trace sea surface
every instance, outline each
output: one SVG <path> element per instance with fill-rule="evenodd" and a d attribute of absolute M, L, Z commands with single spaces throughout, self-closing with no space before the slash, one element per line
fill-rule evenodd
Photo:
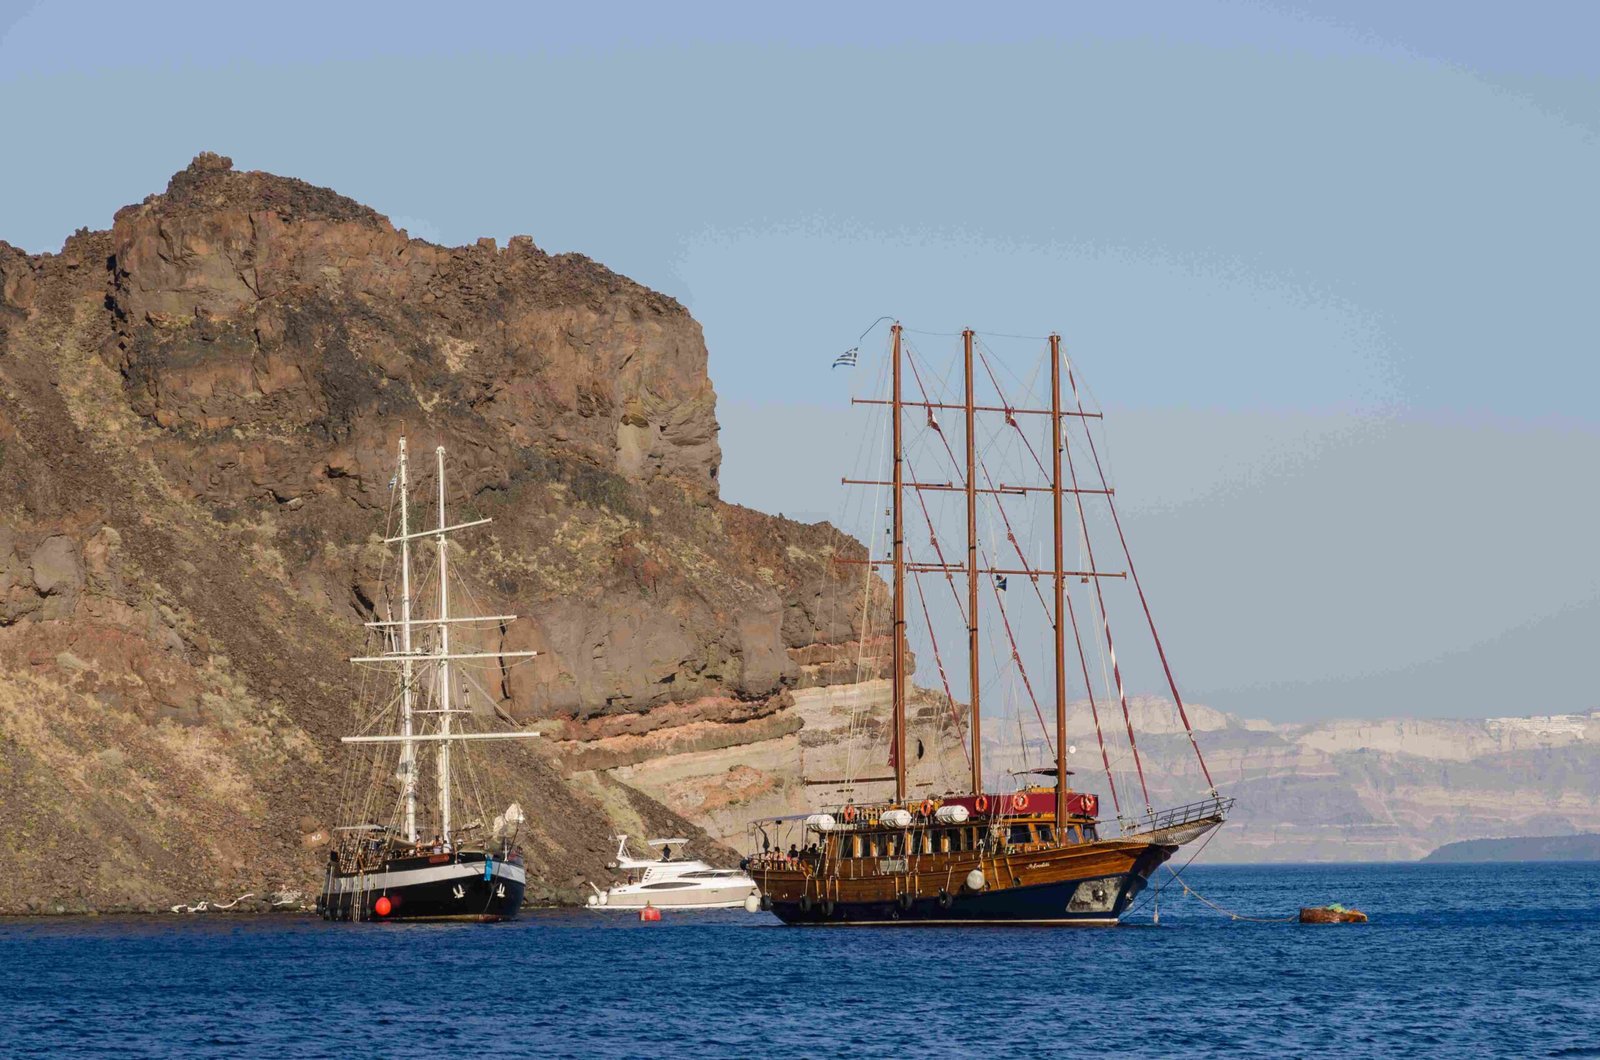
<path fill-rule="evenodd" d="M 569 1056 L 574 1057 L 1441 1056 L 1600 1057 L 1600 863 L 1494 865 L 1193 866 L 1182 878 L 1214 905 L 1262 920 L 1293 915 L 1300 906 L 1338 901 L 1370 913 L 1368 925 L 1306 926 L 1230 919 L 1170 882 L 1161 895 L 1158 927 L 1149 892 L 1123 928 L 785 928 L 768 914 L 668 912 L 658 924 L 642 924 L 625 913 L 534 910 L 513 925 L 330 925 L 300 917 L 193 916 L 0 920 L 0 1056 L 453 1057 Z"/>

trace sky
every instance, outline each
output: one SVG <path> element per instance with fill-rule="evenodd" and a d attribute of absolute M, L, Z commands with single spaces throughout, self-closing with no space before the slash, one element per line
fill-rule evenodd
<path fill-rule="evenodd" d="M 1600 6 L 1544 3 L 748 4 L 381 4 L 35 3 L 0 1 L 0 112 L 7 114 L 0 182 L 0 239 L 39 252 L 158 189 L 199 150 L 332 187 L 385 213 L 414 235 L 453 244 L 526 233 L 548 251 L 580 251 L 685 303 L 705 329 L 722 426 L 724 497 L 763 509 L 823 519 L 843 511 L 838 479 L 858 450 L 850 394 L 865 392 L 884 332 L 869 334 L 856 373 L 828 367 L 881 314 L 928 333 L 1060 334 L 1099 401 L 1124 523 L 1185 698 L 1247 715 L 1294 721 L 1337 716 L 1487 716 L 1600 709 L 1588 663 L 1600 641 L 1598 297 L 1600 271 Z M 1130 687 L 1159 691 L 1160 672 L 1129 646 Z M 992 338 L 995 352 L 1032 364 L 1039 341 Z M 929 359 L 949 358 L 959 339 L 919 337 Z"/>

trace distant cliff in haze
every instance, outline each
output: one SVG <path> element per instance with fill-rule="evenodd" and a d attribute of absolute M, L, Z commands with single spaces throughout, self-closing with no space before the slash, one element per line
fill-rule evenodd
<path fill-rule="evenodd" d="M 1416 860 L 1441 846 L 1461 840 L 1600 832 L 1600 712 L 1477 719 L 1341 719 L 1289 724 L 1247 719 L 1192 703 L 1188 710 L 1218 789 L 1238 799 L 1232 818 L 1207 846 L 1206 861 L 1335 861 Z M 1142 697 L 1130 703 L 1153 805 L 1158 807 L 1190 801 L 1206 788 L 1170 700 Z M 1078 786 L 1104 794 L 1107 786 L 1094 743 L 1094 725 L 1087 702 L 1075 705 L 1068 723 L 1078 750 L 1073 760 Z M 1130 757 L 1109 724 L 1106 731 L 1124 809 L 1143 809 Z M 998 741 L 989 747 L 990 762 L 1009 761 Z"/>
<path fill-rule="evenodd" d="M 1469 840 L 1444 845 L 1423 858 L 1424 862 L 1457 862 L 1584 861 L 1600 861 L 1600 832 L 1580 835 Z"/>

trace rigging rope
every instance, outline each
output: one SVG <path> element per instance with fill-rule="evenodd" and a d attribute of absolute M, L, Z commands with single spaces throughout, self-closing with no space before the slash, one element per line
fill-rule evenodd
<path fill-rule="evenodd" d="M 1080 662 L 1081 669 L 1095 727 L 1097 742 L 1102 755 L 1103 764 L 1111 794 L 1114 811 L 1120 820 L 1121 815 L 1120 803 L 1111 767 L 1093 688 L 1087 666 L 1087 661 L 1071 596 L 1064 597 Z"/>
<path fill-rule="evenodd" d="M 866 645 L 871 636 L 874 615 L 872 609 L 873 567 L 869 564 L 862 567 L 862 599 L 854 668 L 854 686 L 861 686 L 866 665 L 865 661 Z M 857 702 L 851 708 L 846 729 L 842 790 L 853 791 L 856 773 L 855 751 L 857 739 L 865 729 L 868 712 Z M 857 448 L 856 467 L 858 471 L 878 466 L 889 443 L 889 419 L 885 417 L 879 434 L 876 454 L 868 454 L 869 446 L 865 435 Z M 882 486 L 874 488 L 871 516 L 859 517 L 868 560 L 873 559 L 879 536 L 875 531 L 876 513 L 881 511 Z M 889 370 L 888 357 L 881 362 L 874 385 L 876 392 L 881 392 Z M 823 574 L 825 595 L 833 577 L 833 563 L 825 564 Z M 845 503 L 841 508 L 839 521 L 841 525 L 854 522 Z M 844 531 L 835 527 L 836 552 L 840 540 L 847 537 Z"/>
<path fill-rule="evenodd" d="M 1079 628 L 1070 595 L 1063 597 L 1073 631 L 1075 644 L 1096 730 L 1097 742 L 1102 755 L 1103 766 L 1111 793 L 1114 811 L 1120 819 L 1120 801 L 1117 791 L 1095 699 Z M 1041 473 L 1049 475 L 1014 416 L 1008 415 L 1007 420 L 1014 429 Z M 980 359 L 1004 406 L 1011 407 L 986 355 L 980 350 Z M 999 503 L 999 508 L 1006 526 L 1008 536 L 1023 566 L 1030 566 L 1013 532 L 1003 504 Z M 1036 578 L 1032 578 L 1035 593 L 1048 616 L 1051 610 L 1045 602 Z M 1074 497 L 1082 523 L 1081 494 L 1075 493 Z M 995 488 L 984 465 L 984 477 L 990 488 Z M 1091 555 L 1088 569 L 1095 570 Z M 1087 540 L 1087 529 L 1084 525 L 1084 539 Z M 1059 622 L 1059 615 L 1054 620 Z"/>
<path fill-rule="evenodd" d="M 971 752 L 965 740 L 961 738 L 961 729 L 959 716 L 939 649 L 932 620 L 928 610 L 921 584 L 920 576 L 914 575 L 913 579 L 931 642 L 939 675 L 946 697 L 953 726 L 966 758 L 970 766 Z"/>
<path fill-rule="evenodd" d="M 1106 498 L 1121 546 L 1169 686 L 1181 720 L 1211 793 L 1216 796 L 1217 789 L 1199 748 L 1183 702 L 1179 692 L 1132 559 L 1130 550 L 1123 532 L 1112 495 L 1107 493 Z M 1092 434 L 1085 421 L 1084 432 L 1103 488 L 1109 488 Z M 1067 373 L 1078 411 L 1083 412 L 1083 404 L 1078 392 L 1074 372 L 1068 360 Z"/>
<path fill-rule="evenodd" d="M 1017 668 L 1039 721 L 1046 744 L 1053 756 L 1054 744 L 1035 693 L 1020 655 L 1003 599 L 1000 595 L 997 585 L 991 582 L 991 587 L 1000 611 L 1011 649 L 1011 658 L 1016 662 Z M 948 440 L 931 415 L 932 410 L 929 408 L 930 415 L 929 419 L 934 431 L 938 434 L 948 456 L 954 466 L 953 470 L 959 473 L 960 467 Z M 921 375 L 917 368 L 915 357 L 908 356 L 914 378 L 925 404 L 933 404 L 932 399 L 922 381 Z M 985 462 L 979 457 L 978 464 L 990 489 L 994 488 L 993 482 L 988 474 Z M 997 505 L 1014 544 L 1015 538 L 1011 531 L 1010 523 L 1002 504 Z M 933 534 L 935 551 L 939 557 L 941 566 L 948 566 L 944 560 L 942 551 L 937 542 L 937 536 Z M 913 476 L 913 490 L 918 496 L 926 516 L 926 506 L 921 497 L 922 490 L 916 488 L 915 478 Z M 994 566 L 992 561 L 985 550 L 979 550 L 985 566 Z M 945 571 L 952 593 L 956 592 L 952 573 Z M 969 625 L 973 623 L 961 610 Z M 933 531 L 931 520 L 929 520 L 930 535 Z M 1022 558 L 1023 565 L 1027 566 L 1026 557 Z M 957 594 L 958 608 L 961 603 Z"/>
<path fill-rule="evenodd" d="M 1117 660 L 1104 601 L 1103 589 L 1095 560 L 1082 503 L 1082 494 L 1078 493 L 1079 483 L 1070 445 L 1062 447 L 1067 461 L 1074 494 L 1075 506 L 1078 515 L 1091 578 L 1105 642 L 1111 661 L 1112 671 L 1115 678 L 1118 698 L 1125 721 L 1125 725 L 1147 812 L 1153 812 L 1141 760 L 1136 743 L 1124 685 Z"/>
<path fill-rule="evenodd" d="M 950 566 L 945 557 L 921 488 L 913 467 L 910 462 L 906 460 L 906 468 L 912 483 L 913 493 L 917 496 L 922 513 L 930 535 L 930 542 L 940 566 L 946 568 Z M 958 611 L 965 625 L 966 622 L 965 606 L 955 585 L 953 572 L 945 569 L 943 573 Z"/>

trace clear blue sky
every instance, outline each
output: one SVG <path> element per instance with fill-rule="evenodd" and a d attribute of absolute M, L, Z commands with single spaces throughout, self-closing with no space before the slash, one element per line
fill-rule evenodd
<path fill-rule="evenodd" d="M 0 99 L 7 159 L 0 169 L 0 237 L 37 252 L 157 189 L 199 149 L 338 188 L 425 237 L 452 243 L 525 232 L 549 250 L 578 250 L 685 301 L 705 327 L 723 410 L 726 497 L 791 514 L 835 512 L 847 381 L 826 364 L 882 312 L 931 331 L 1061 332 L 1104 403 L 1129 528 L 1188 694 L 1220 708 L 1271 716 L 1528 713 L 1600 707 L 1588 663 L 1600 641 L 1598 298 L 1600 287 L 1600 5 L 1196 3 L 1123 5 L 565 5 L 309 4 L 18 4 L 0 6 Z"/>

